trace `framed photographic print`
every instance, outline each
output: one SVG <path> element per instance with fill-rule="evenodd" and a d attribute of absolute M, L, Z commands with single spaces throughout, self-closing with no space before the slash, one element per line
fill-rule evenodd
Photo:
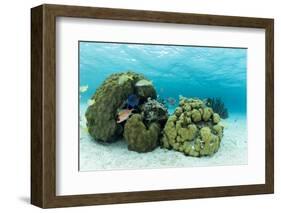
<path fill-rule="evenodd" d="M 31 137 L 31 203 L 42 208 L 168 200 L 274 193 L 274 20 L 272 19 L 195 14 L 54 5 L 45 4 L 31 9 Z"/>

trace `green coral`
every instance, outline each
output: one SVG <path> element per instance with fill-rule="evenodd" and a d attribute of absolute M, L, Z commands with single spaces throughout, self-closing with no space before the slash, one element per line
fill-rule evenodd
<path fill-rule="evenodd" d="M 193 109 L 191 115 L 193 122 L 197 122 L 201 121 L 201 114 L 199 110 L 195 109 Z"/>
<path fill-rule="evenodd" d="M 133 114 L 128 120 L 125 125 L 124 130 L 124 137 L 126 141 L 128 144 L 128 149 L 134 151 L 141 153 L 147 152 L 151 151 L 158 146 L 159 142 L 160 128 L 159 124 L 155 122 L 150 124 L 149 124 L 148 128 L 143 122 L 143 117 L 139 114 Z"/>
<path fill-rule="evenodd" d="M 182 114 L 183 110 L 181 107 L 177 107 L 175 110 L 175 113 L 174 114 L 178 117 Z"/>
<path fill-rule="evenodd" d="M 190 141 L 194 139 L 197 133 L 197 129 L 196 125 L 192 124 L 191 124 L 186 127 L 188 128 L 182 128 L 184 127 L 179 128 L 177 132 L 182 141 Z"/>
<path fill-rule="evenodd" d="M 204 141 L 206 143 L 210 143 L 212 139 L 212 135 L 211 131 L 209 127 L 204 127 L 200 129 L 200 136 L 203 142 Z"/>
<path fill-rule="evenodd" d="M 96 91 L 89 102 L 92 104 L 87 108 L 85 115 L 87 120 L 87 125 L 89 133 L 95 140 L 100 141 L 107 142 L 111 142 L 116 140 L 121 137 L 123 132 L 123 128 L 122 124 L 118 124 L 116 121 L 117 112 L 119 107 L 122 106 L 127 99 L 130 94 L 136 93 L 136 89 L 135 84 L 140 80 L 145 79 L 145 76 L 132 72 L 126 72 L 122 73 L 118 73 L 110 75 L 102 84 Z M 152 85 L 151 87 L 146 87 L 150 90 L 144 93 L 146 95 L 141 97 L 146 100 L 149 97 L 154 97 L 156 93 Z"/>
<path fill-rule="evenodd" d="M 126 82 L 130 80 L 134 80 L 134 76 L 131 74 L 123 73 L 125 74 L 120 75 L 118 79 L 118 84 L 121 85 L 122 85 Z"/>
<path fill-rule="evenodd" d="M 194 109 L 198 109 L 204 106 L 202 105 L 204 104 L 202 100 L 198 99 L 190 98 L 191 99 L 187 99 L 187 101 L 192 108 Z"/>
<path fill-rule="evenodd" d="M 207 106 L 201 99 L 180 97 L 179 105 L 173 114 L 168 117 L 167 108 L 156 100 L 157 94 L 151 82 L 141 75 L 133 72 L 116 73 L 108 77 L 96 91 L 92 98 L 88 101 L 89 105 L 86 111 L 87 126 L 89 134 L 97 141 L 110 142 L 114 141 L 123 136 L 128 145 L 128 149 L 141 153 L 151 151 L 157 147 L 160 143 L 164 148 L 171 149 L 184 153 L 186 155 L 195 157 L 206 156 L 210 156 L 218 151 L 223 135 L 224 128 L 220 123 L 221 118 L 212 108 Z M 140 99 L 140 105 L 136 108 L 131 116 L 128 120 L 120 124 L 116 122 L 118 110 L 123 108 L 126 103 L 128 96 L 135 93 Z"/>
<path fill-rule="evenodd" d="M 213 115 L 213 111 L 210 107 L 206 107 L 203 109 L 203 113 L 202 117 L 204 121 L 208 121 L 211 117 Z"/>
<path fill-rule="evenodd" d="M 223 136 L 223 131 L 224 127 L 222 125 L 218 124 L 217 124 L 212 127 L 214 134 L 215 134 L 221 139 Z"/>
<path fill-rule="evenodd" d="M 218 123 L 220 122 L 220 118 L 219 114 L 215 113 L 213 115 L 213 123 L 217 124 Z"/>
<path fill-rule="evenodd" d="M 162 137 L 163 146 L 168 149 L 172 147 L 170 146 L 175 142 L 177 135 L 176 126 L 175 128 L 175 123 L 177 119 L 178 118 L 174 115 L 171 115 L 168 119 L 168 120 L 165 126 L 163 133 L 163 139 Z"/>
<path fill-rule="evenodd" d="M 153 86 L 154 85 L 144 85 L 146 86 L 136 87 L 136 91 L 138 95 L 142 100 L 146 100 L 149 96 L 152 99 L 156 99 L 157 96 L 156 91 Z"/>
<path fill-rule="evenodd" d="M 180 97 L 179 106 L 175 110 L 174 114 L 169 117 L 163 130 L 162 133 L 161 143 L 164 148 L 171 149 L 184 153 L 186 155 L 195 157 L 206 156 L 210 156 L 217 152 L 220 146 L 221 141 L 223 136 L 223 126 L 219 124 L 221 118 L 215 113 L 214 113 L 212 108 L 205 105 L 203 101 L 199 99 Z"/>

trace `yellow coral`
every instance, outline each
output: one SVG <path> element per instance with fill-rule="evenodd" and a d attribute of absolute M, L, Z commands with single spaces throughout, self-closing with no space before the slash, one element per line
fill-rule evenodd
<path fill-rule="evenodd" d="M 192 148 L 192 147 L 191 143 L 187 142 L 185 142 L 183 146 L 183 152 L 187 155 L 188 155 L 190 151 Z"/>
<path fill-rule="evenodd" d="M 219 114 L 215 113 L 213 115 L 213 123 L 216 124 L 220 122 L 220 118 Z"/>
<path fill-rule="evenodd" d="M 183 111 L 181 107 L 177 107 L 174 114 L 178 117 L 180 116 Z"/>
<path fill-rule="evenodd" d="M 203 116 L 202 117 L 204 121 L 208 121 L 211 117 L 213 113 L 213 110 L 209 107 L 205 107 L 203 110 Z"/>
<path fill-rule="evenodd" d="M 182 141 L 190 141 L 194 139 L 196 135 L 197 131 L 197 129 L 196 125 L 192 124 L 191 124 L 186 128 L 180 128 L 178 131 L 178 135 L 181 137 Z"/>
<path fill-rule="evenodd" d="M 173 115 L 169 118 L 163 131 L 163 136 L 162 143 L 165 148 L 171 148 L 177 151 L 183 152 L 186 155 L 195 157 L 204 156 L 210 156 L 218 151 L 223 134 L 224 127 L 220 124 L 220 118 L 218 114 L 214 113 L 212 107 L 206 107 L 203 102 L 199 99 L 188 99 L 180 96 L 180 102 Z"/>
<path fill-rule="evenodd" d="M 186 112 L 188 112 L 192 109 L 190 105 L 186 103 L 186 104 L 183 105 L 183 110 Z"/>
<path fill-rule="evenodd" d="M 183 107 L 185 104 L 185 100 L 181 100 L 180 98 L 179 105 L 179 106 Z"/>
<path fill-rule="evenodd" d="M 199 111 L 197 109 L 193 109 L 192 112 L 191 116 L 193 121 L 196 122 L 202 121 L 201 120 L 201 115 Z"/>
<path fill-rule="evenodd" d="M 165 126 L 164 131 L 163 129 L 164 135 L 162 141 L 163 144 L 167 147 L 169 147 L 168 143 L 172 144 L 173 143 L 174 143 L 177 136 L 177 133 L 176 128 L 174 122 L 174 117 L 172 116 L 170 116 Z"/>
<path fill-rule="evenodd" d="M 224 134 L 223 133 L 223 126 L 219 124 L 217 124 L 213 126 L 213 131 L 214 129 L 215 134 L 220 135 Z"/>
<path fill-rule="evenodd" d="M 197 99 L 188 99 L 188 101 L 190 105 L 193 109 L 198 109 L 202 107 L 203 106 L 203 102 L 201 100 Z"/>
<path fill-rule="evenodd" d="M 125 83 L 125 82 L 129 80 L 133 80 L 133 76 L 128 74 L 125 74 L 121 75 L 118 79 L 118 84 L 121 85 Z"/>
<path fill-rule="evenodd" d="M 212 135 L 211 131 L 209 127 L 203 127 L 202 129 L 201 127 L 200 133 L 201 139 L 206 143 L 210 143 L 212 139 Z"/>

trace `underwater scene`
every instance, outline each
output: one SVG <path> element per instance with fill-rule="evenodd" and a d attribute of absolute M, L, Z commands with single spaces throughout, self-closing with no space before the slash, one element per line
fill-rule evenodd
<path fill-rule="evenodd" d="M 247 48 L 192 46 L 180 45 L 120 43 L 107 42 L 79 41 L 79 119 L 80 123 L 79 134 L 79 171 L 112 170 L 125 169 L 156 169 L 161 168 L 211 166 L 240 165 L 247 164 L 247 52 Z"/>

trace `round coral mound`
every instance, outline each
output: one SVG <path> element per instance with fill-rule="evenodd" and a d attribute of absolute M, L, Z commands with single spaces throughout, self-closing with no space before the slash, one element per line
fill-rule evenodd
<path fill-rule="evenodd" d="M 134 151 L 138 152 L 143 153 L 151 151 L 159 145 L 160 126 L 157 122 L 153 122 L 146 126 L 143 121 L 143 117 L 139 114 L 133 114 L 128 120 L 125 125 L 124 132 L 124 137 L 126 141 L 128 144 L 128 149 Z"/>
<path fill-rule="evenodd" d="M 202 100 L 198 99 L 188 99 L 184 97 L 180 97 L 179 107 L 177 107 L 173 115 L 170 116 L 165 126 L 163 131 L 163 135 L 161 140 L 163 148 L 172 149 L 182 152 L 187 155 L 196 157 L 203 156 L 209 156 L 214 154 L 219 149 L 221 140 L 223 136 L 223 127 L 220 123 L 220 116 L 216 113 L 214 113 L 212 108 L 206 106 Z"/>
<path fill-rule="evenodd" d="M 142 93 L 139 95 L 136 87 L 136 83 L 141 80 L 145 80 L 145 76 L 132 72 L 124 72 L 110 75 L 95 92 L 90 101 L 91 105 L 87 108 L 85 116 L 86 116 L 88 131 L 89 133 L 95 140 L 105 142 L 111 142 L 116 140 L 123 135 L 123 126 L 124 124 L 116 122 L 116 118 L 118 111 L 126 101 L 131 94 L 135 94 L 141 97 L 141 101 L 145 101 L 148 97 L 156 98 L 156 91 L 152 85 L 146 85 L 142 89 Z"/>

